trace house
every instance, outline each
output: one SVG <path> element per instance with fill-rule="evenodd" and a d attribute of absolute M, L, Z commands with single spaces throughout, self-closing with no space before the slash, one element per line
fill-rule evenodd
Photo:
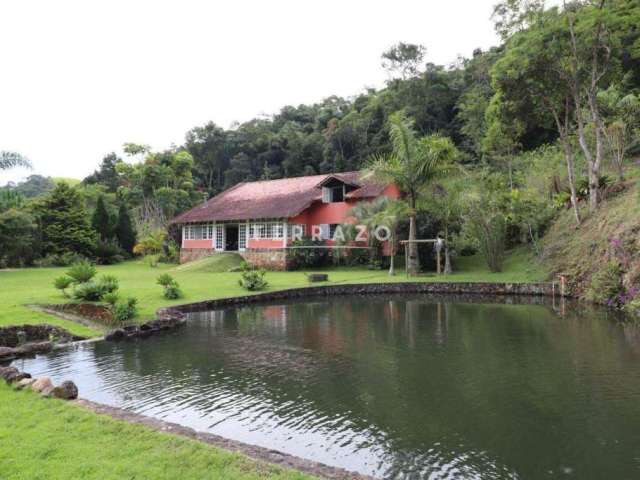
<path fill-rule="evenodd" d="M 173 219 L 172 224 L 182 226 L 181 262 L 191 261 L 220 252 L 236 251 L 252 264 L 277 269 L 286 269 L 287 247 L 295 239 L 303 235 L 312 236 L 330 242 L 338 225 L 354 222 L 347 213 L 357 202 L 373 200 L 381 195 L 397 199 L 401 194 L 395 185 L 383 185 L 371 179 L 363 179 L 360 172 L 318 175 L 265 181 L 243 182 L 223 192 Z"/>

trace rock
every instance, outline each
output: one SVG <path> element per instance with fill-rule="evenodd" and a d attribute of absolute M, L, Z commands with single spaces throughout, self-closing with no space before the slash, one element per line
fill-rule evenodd
<path fill-rule="evenodd" d="M 66 400 L 70 400 L 78 398 L 78 389 L 76 385 L 71 381 L 65 381 L 60 385 L 53 388 L 49 394 L 50 396 L 61 399 Z"/>
<path fill-rule="evenodd" d="M 328 281 L 328 274 L 314 273 L 307 275 L 308 281 L 313 283 L 314 282 L 323 282 Z"/>
<path fill-rule="evenodd" d="M 9 381 L 8 379 L 18 374 L 19 374 L 19 370 L 13 367 L 8 366 L 10 367 L 0 367 L 0 378 L 1 378 L 8 382 Z"/>
<path fill-rule="evenodd" d="M 46 397 L 50 397 L 55 387 L 52 385 L 45 387 L 42 391 L 38 392 L 43 396 Z"/>
<path fill-rule="evenodd" d="M 24 379 L 31 378 L 31 375 L 27 373 L 23 372 L 16 372 L 18 373 L 11 374 L 6 377 L 5 378 L 6 382 L 10 384 L 18 382 Z"/>
<path fill-rule="evenodd" d="M 31 378 L 25 378 L 21 380 L 15 385 L 15 388 L 21 390 L 26 388 L 33 384 L 36 380 L 37 379 Z"/>
<path fill-rule="evenodd" d="M 16 353 L 14 348 L 8 347 L 0 347 L 0 360 L 11 360 L 15 358 L 16 357 Z"/>
<path fill-rule="evenodd" d="M 110 341 L 114 341 L 123 339 L 126 335 L 124 330 L 120 329 L 115 329 L 105 335 L 105 340 Z"/>
<path fill-rule="evenodd" d="M 31 389 L 36 392 L 43 393 L 47 389 L 53 389 L 53 383 L 49 377 L 40 377 L 35 380 L 31 385 Z"/>

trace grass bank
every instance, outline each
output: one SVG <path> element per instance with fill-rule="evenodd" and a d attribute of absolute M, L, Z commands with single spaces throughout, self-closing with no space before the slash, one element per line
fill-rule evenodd
<path fill-rule="evenodd" d="M 78 406 L 53 399 L 45 399 L 31 392 L 13 390 L 2 382 L 0 388 L 0 478 L 4 480 L 85 479 L 208 479 L 251 480 L 255 479 L 304 480 L 312 478 L 304 474 L 257 462 L 239 454 L 224 451 L 206 444 L 173 435 L 160 433 L 147 428 L 93 413 Z"/>
<path fill-rule="evenodd" d="M 239 272 L 212 272 L 205 268 L 185 268 L 173 265 L 163 265 L 153 268 L 142 261 L 130 261 L 116 265 L 98 267 L 98 274 L 109 274 L 119 278 L 121 295 L 138 297 L 140 308 L 140 320 L 152 318 L 158 308 L 175 304 L 242 295 L 248 293 L 238 285 Z M 53 286 L 53 280 L 65 272 L 66 268 L 31 268 L 0 271 L 0 326 L 41 323 L 48 323 L 63 327 L 78 335 L 93 336 L 101 333 L 73 322 L 61 319 L 30 309 L 29 304 L 53 304 L 67 301 Z M 489 272 L 482 258 L 476 256 L 457 258 L 456 272 L 448 276 L 438 276 L 427 274 L 408 279 L 400 267 L 396 276 L 391 277 L 384 271 L 374 271 L 363 268 L 338 268 L 322 270 L 329 273 L 329 283 L 364 283 L 409 281 L 510 282 L 526 282 L 543 280 L 546 276 L 536 260 L 525 250 L 517 250 L 507 257 L 503 272 L 497 273 Z M 310 286 L 304 271 L 266 273 L 269 284 L 267 291 Z M 156 277 L 165 272 L 171 274 L 180 284 L 185 295 L 182 299 L 169 301 L 163 298 L 162 289 L 156 282 Z"/>

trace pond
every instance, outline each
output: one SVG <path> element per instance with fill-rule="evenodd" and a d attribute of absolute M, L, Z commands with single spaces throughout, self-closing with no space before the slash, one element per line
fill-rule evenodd
<path fill-rule="evenodd" d="M 570 303 L 558 308 L 536 299 L 469 299 L 443 296 L 383 296 L 335 297 L 233 308 L 191 314 L 184 328 L 144 340 L 82 344 L 44 356 L 15 362 L 34 375 L 49 375 L 56 381 L 74 379 L 83 397 L 219 435 L 382 478 L 548 478 L 611 479 L 640 478 L 640 336 L 635 328 L 607 318 L 608 312 Z"/>

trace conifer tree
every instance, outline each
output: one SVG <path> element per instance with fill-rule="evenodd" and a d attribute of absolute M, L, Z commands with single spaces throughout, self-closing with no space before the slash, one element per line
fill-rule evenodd
<path fill-rule="evenodd" d="M 132 254 L 133 248 L 136 242 L 136 232 L 134 227 L 126 205 L 123 201 L 119 206 L 118 219 L 115 230 L 115 235 L 122 249 L 129 254 Z"/>
<path fill-rule="evenodd" d="M 62 181 L 35 207 L 41 230 L 43 254 L 58 254 L 70 252 L 88 256 L 92 255 L 97 240 L 95 231 L 91 227 L 82 197 L 77 190 Z"/>
<path fill-rule="evenodd" d="M 96 208 L 92 217 L 92 227 L 98 234 L 101 241 L 107 241 L 113 237 L 111 218 L 105 204 L 104 198 L 101 194 L 97 199 Z"/>

